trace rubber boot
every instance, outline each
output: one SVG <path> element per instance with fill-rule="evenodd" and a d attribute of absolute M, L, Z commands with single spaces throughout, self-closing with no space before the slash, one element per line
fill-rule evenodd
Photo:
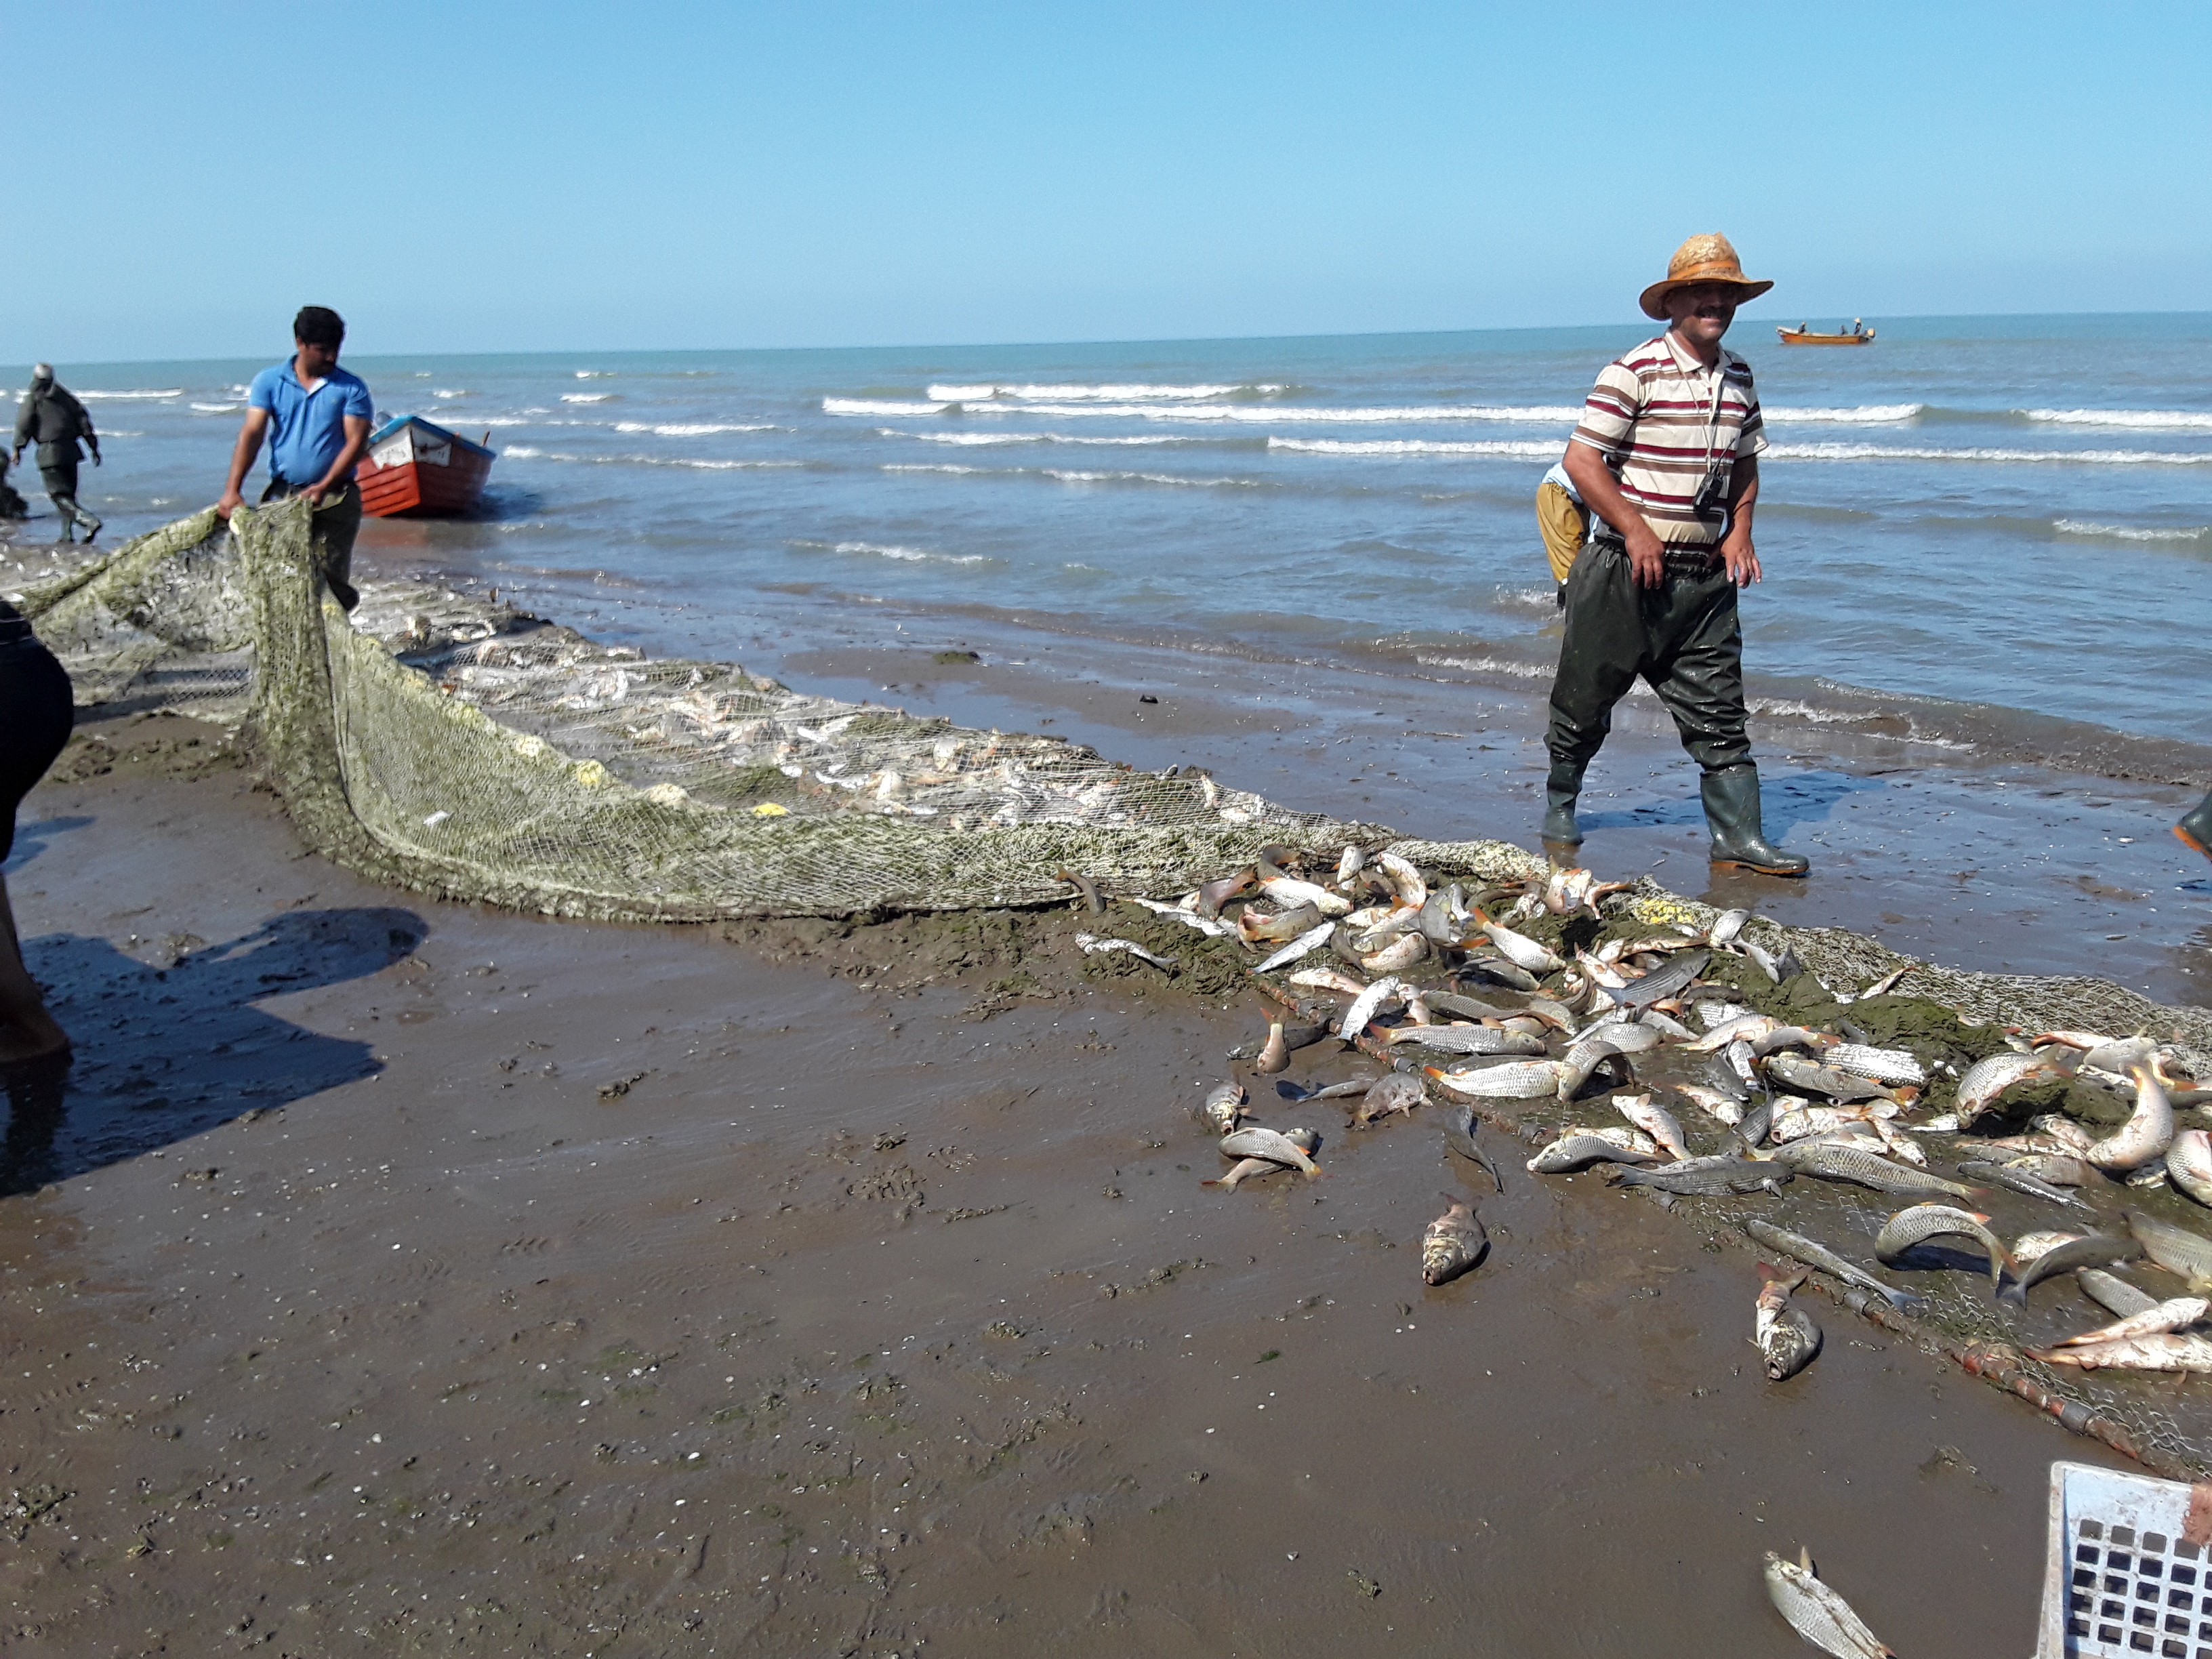
<path fill-rule="evenodd" d="M 1554 760 L 1547 785 L 1547 808 L 1540 832 L 1546 854 L 1553 864 L 1570 868 L 1578 861 L 1578 851 L 1583 839 L 1574 816 L 1585 768 L 1570 763 Z"/>
<path fill-rule="evenodd" d="M 2185 844 L 2203 854 L 2212 858 L 2212 793 L 2208 793 L 2204 801 L 2175 824 L 2172 833 Z"/>
<path fill-rule="evenodd" d="M 1809 871 L 1809 860 L 1769 845 L 1763 835 L 1759 775 L 1755 764 L 1747 763 L 1705 773 L 1702 786 L 1703 802 L 1713 837 L 1710 857 L 1716 866 L 1741 868 L 1767 875 L 1802 878 Z"/>

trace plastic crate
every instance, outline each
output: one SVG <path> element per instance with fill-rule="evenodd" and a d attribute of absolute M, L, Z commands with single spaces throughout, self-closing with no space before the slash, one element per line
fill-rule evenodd
<path fill-rule="evenodd" d="M 2212 1488 L 2060 1462 L 2051 1467 L 2046 1569 L 2036 1659 L 2212 1659 Z"/>

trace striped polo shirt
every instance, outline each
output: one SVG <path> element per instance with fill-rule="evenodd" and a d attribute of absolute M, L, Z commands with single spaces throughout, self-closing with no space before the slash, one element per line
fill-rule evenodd
<path fill-rule="evenodd" d="M 1719 540 L 1725 525 L 1720 516 L 1701 522 L 1691 510 L 1711 454 L 1731 469 L 1735 459 L 1756 456 L 1768 447 L 1751 371 L 1744 360 L 1723 347 L 1717 367 L 1709 369 L 1668 332 L 1634 348 L 1601 369 L 1571 439 L 1601 451 L 1627 501 L 1637 508 L 1662 543 L 1709 546 Z"/>

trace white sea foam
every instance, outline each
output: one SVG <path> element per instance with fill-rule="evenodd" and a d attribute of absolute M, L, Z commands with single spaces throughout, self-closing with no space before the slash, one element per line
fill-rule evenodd
<path fill-rule="evenodd" d="M 1484 441 L 1294 439 L 1270 436 L 1268 448 L 1302 453 L 1351 455 L 1474 455 L 1522 459 L 1558 459 L 1561 448 L 1557 441 L 1498 440 Z"/>
<path fill-rule="evenodd" d="M 664 466 L 708 471 L 778 470 L 799 468 L 805 464 L 793 460 L 756 460 L 708 459 L 635 454 L 586 455 L 544 451 L 528 446 L 511 445 L 502 453 L 509 458 L 591 465 Z"/>
<path fill-rule="evenodd" d="M 896 473 L 922 473 L 958 475 L 978 475 L 991 472 L 998 470 L 955 464 L 885 464 L 878 470 Z"/>
<path fill-rule="evenodd" d="M 2212 430 L 2212 412 L 2080 409 L 2073 410 L 2031 409 L 2019 412 L 2032 421 L 2060 424 L 2177 430 Z"/>
<path fill-rule="evenodd" d="M 665 436 L 689 436 L 778 430 L 775 425 L 764 423 L 736 423 L 691 422 L 658 424 L 634 422 L 617 422 L 614 425 L 613 430 L 627 433 L 647 433 Z"/>
<path fill-rule="evenodd" d="M 580 380 L 586 380 L 595 378 L 611 378 L 615 372 L 587 369 L 574 371 L 574 377 Z"/>
<path fill-rule="evenodd" d="M 1201 477 L 1134 471 L 1090 471 L 1042 469 L 1042 476 L 1064 483 L 1084 484 L 1091 483 L 1140 483 L 1176 487 L 1201 488 L 1261 488 L 1262 480 L 1229 477 Z"/>
<path fill-rule="evenodd" d="M 1257 423 L 1363 424 L 1460 421 L 1571 425 L 1582 412 L 1578 406 L 1448 404 L 1376 407 L 1265 406 L 1242 404 L 1041 403 L 957 405 L 963 413 L 982 416 L 1033 416 L 1058 418 L 1127 418 L 1158 421 Z M 941 415 L 956 409 L 956 402 L 920 403 L 824 398 L 824 413 L 853 416 Z"/>
<path fill-rule="evenodd" d="M 1226 384 L 1182 386 L 1144 384 L 1026 384 L 983 383 L 932 385 L 926 388 L 926 396 L 940 402 L 973 402 L 1009 398 L 1027 400 L 1121 402 L 1148 400 L 1200 400 L 1218 398 L 1242 391 L 1261 396 L 1278 396 L 1289 388 L 1284 384 Z"/>
<path fill-rule="evenodd" d="M 2053 521 L 2053 531 L 2063 535 L 2153 543 L 2203 543 L 2212 539 L 2212 526 L 2187 528 L 2151 528 L 2117 526 L 2062 519 Z"/>
<path fill-rule="evenodd" d="M 183 388 L 149 390 L 143 389 L 124 390 L 91 390 L 74 387 L 75 395 L 82 399 L 154 400 L 173 398 L 183 395 Z"/>
<path fill-rule="evenodd" d="M 607 400 L 616 395 L 609 392 L 561 394 L 561 401 L 572 404 L 593 404 Z"/>
<path fill-rule="evenodd" d="M 1552 666 L 1490 658 L 1462 658 L 1438 655 L 1419 654 L 1414 660 L 1422 666 L 1455 668 L 1471 672 L 1500 673 L 1519 678 L 1539 679 L 1551 677 L 1554 671 Z"/>
<path fill-rule="evenodd" d="M 791 544 L 793 547 L 808 550 L 827 550 L 843 555 L 876 556 L 904 562 L 927 562 L 966 567 L 995 564 L 1000 562 L 982 555 L 953 555 L 897 544 L 882 544 L 857 540 L 843 541 L 833 544 L 802 539 Z"/>
<path fill-rule="evenodd" d="M 441 399 L 454 399 L 471 395 L 469 389 L 434 389 L 433 395 Z"/>
<path fill-rule="evenodd" d="M 951 405 L 944 402 L 826 398 L 821 401 L 823 412 L 835 415 L 890 416 L 935 415 L 944 413 Z"/>
<path fill-rule="evenodd" d="M 234 402 L 211 404 L 194 401 L 188 405 L 192 410 L 207 413 L 222 413 L 234 412 L 244 407 L 244 404 Z"/>
<path fill-rule="evenodd" d="M 2039 450 L 1991 447 L 1946 448 L 1837 442 L 1833 443 L 1773 445 L 1765 453 L 1773 459 L 1820 460 L 1911 460 L 2039 464 L 2197 465 L 2212 464 L 2212 451 L 2196 453 L 2133 450 Z"/>
<path fill-rule="evenodd" d="M 1923 413 L 1927 406 L 1923 403 L 1842 407 L 1802 407 L 1763 405 L 1763 414 L 1768 420 L 1826 423 L 1876 424 L 1911 422 Z"/>
<path fill-rule="evenodd" d="M 879 435 L 965 447 L 994 447 L 1045 443 L 1091 447 L 1153 447 L 1212 441 L 1206 439 L 1166 434 L 1152 434 L 1135 436 L 1082 436 L 1055 433 L 984 433 L 965 432 L 920 433 L 878 428 Z"/>

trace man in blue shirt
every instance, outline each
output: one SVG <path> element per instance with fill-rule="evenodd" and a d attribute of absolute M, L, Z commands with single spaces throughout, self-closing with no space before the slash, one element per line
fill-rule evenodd
<path fill-rule="evenodd" d="M 345 327 L 337 312 L 312 305 L 299 311 L 295 321 L 295 356 L 257 374 L 248 392 L 248 410 L 235 446 L 228 483 L 216 509 L 225 520 L 243 500 L 242 486 L 267 434 L 270 440 L 270 483 L 260 499 L 264 501 L 304 494 L 310 499 L 319 568 L 331 594 L 349 611 L 360 598 L 349 581 L 351 553 L 362 513 L 354 472 L 370 434 L 374 410 L 369 392 L 361 380 L 337 367 Z"/>

